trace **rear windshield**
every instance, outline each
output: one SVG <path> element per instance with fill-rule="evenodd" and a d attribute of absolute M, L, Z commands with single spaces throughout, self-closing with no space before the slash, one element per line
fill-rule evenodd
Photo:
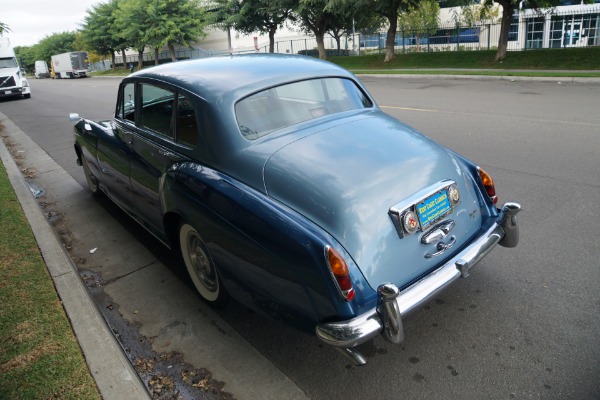
<path fill-rule="evenodd" d="M 309 120 L 345 111 L 372 107 L 371 101 L 351 80 L 340 78 L 323 78 L 302 81 L 271 88 L 255 94 L 238 102 L 235 108 L 238 125 L 244 137 L 250 140 L 254 140 L 280 129 Z"/>

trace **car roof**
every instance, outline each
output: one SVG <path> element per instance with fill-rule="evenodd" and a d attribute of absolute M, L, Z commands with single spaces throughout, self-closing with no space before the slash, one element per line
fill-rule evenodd
<path fill-rule="evenodd" d="M 219 100 L 223 101 L 225 97 L 233 96 L 233 101 L 262 89 L 288 82 L 315 77 L 332 76 L 353 77 L 353 74 L 334 64 L 311 57 L 296 55 L 274 54 L 247 54 L 241 55 L 218 56 L 186 61 L 180 61 L 161 65 L 145 69 L 129 75 L 125 80 L 132 78 L 145 78 L 165 82 L 197 94 L 209 101 Z"/>

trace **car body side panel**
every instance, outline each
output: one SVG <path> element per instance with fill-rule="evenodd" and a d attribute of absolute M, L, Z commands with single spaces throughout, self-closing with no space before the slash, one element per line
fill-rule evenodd
<path fill-rule="evenodd" d="M 374 300 L 374 293 L 365 284 L 359 272 L 355 269 L 356 285 L 366 290 L 357 297 L 357 304 L 346 303 L 338 294 L 324 261 L 324 243 L 339 245 L 330 236 L 315 228 L 301 217 L 258 192 L 215 171 L 195 163 L 180 163 L 169 171 L 164 198 L 166 211 L 179 215 L 185 221 L 194 221 L 220 272 L 226 288 L 237 300 L 258 311 L 308 331 L 314 328 L 315 323 L 341 315 L 348 317 L 356 315 L 361 309 L 356 305 L 368 297 Z"/>

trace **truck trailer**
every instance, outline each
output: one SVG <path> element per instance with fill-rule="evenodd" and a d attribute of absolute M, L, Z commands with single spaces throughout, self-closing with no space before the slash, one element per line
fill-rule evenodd
<path fill-rule="evenodd" d="M 47 61 L 41 60 L 37 60 L 34 65 L 35 67 L 35 78 L 38 79 L 46 78 L 50 78 L 50 71 L 46 62 Z"/>
<path fill-rule="evenodd" d="M 74 52 L 69 52 L 51 56 L 51 66 L 54 77 L 58 79 L 65 78 L 74 78 L 87 77 L 89 64 L 88 53 L 84 51 L 78 51 Z"/>
<path fill-rule="evenodd" d="M 14 50 L 11 45 L 9 38 L 0 38 L 0 98 L 6 97 L 21 96 L 25 98 L 30 98 L 31 94 L 31 90 L 28 82 L 18 64 Z"/>

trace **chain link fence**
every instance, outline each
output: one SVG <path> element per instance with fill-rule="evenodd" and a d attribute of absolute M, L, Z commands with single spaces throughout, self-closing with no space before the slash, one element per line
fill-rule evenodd
<path fill-rule="evenodd" d="M 557 12 L 553 9 L 545 11 L 525 10 L 515 12 L 511 22 L 508 38 L 508 51 L 516 51 L 546 48 L 563 48 L 600 46 L 600 6 L 574 8 L 567 12 Z M 501 26 L 498 22 L 466 25 L 447 24 L 439 26 L 435 29 L 419 30 L 397 30 L 394 43 L 395 53 L 493 50 L 497 48 Z M 385 52 L 387 32 L 381 32 L 374 34 L 348 33 L 336 38 L 327 34 L 324 42 L 327 55 L 351 55 L 381 53 Z M 317 44 L 314 36 L 296 36 L 288 38 L 280 38 L 274 44 L 274 53 L 300 54 L 318 57 Z M 196 47 L 176 49 L 176 58 L 180 60 L 207 57 L 228 52 L 227 51 L 215 52 Z M 234 50 L 235 54 L 252 53 L 266 53 L 270 51 L 268 43 L 262 43 L 255 46 Z M 116 67 L 126 67 L 131 63 L 137 66 L 138 54 L 127 55 L 124 66 L 121 54 L 116 57 Z M 104 60 L 93 65 L 93 69 L 102 71 L 111 68 L 111 61 Z M 144 65 L 154 65 L 154 53 L 147 52 L 143 54 Z M 171 57 L 169 51 L 160 51 L 159 62 L 171 62 Z"/>
<path fill-rule="evenodd" d="M 566 12 L 526 10 L 514 13 L 511 23 L 508 38 L 508 51 L 516 51 L 543 48 L 562 48 L 600 46 L 600 6 Z M 396 53 L 477 50 L 493 50 L 497 48 L 500 34 L 501 24 L 497 23 L 480 23 L 468 25 L 442 24 L 435 29 L 419 30 L 398 30 L 395 36 L 394 44 Z M 344 35 L 338 40 L 330 36 L 326 36 L 325 45 L 328 55 L 344 55 L 378 53 L 385 52 L 387 31 L 374 34 L 351 33 Z M 307 37 L 280 39 L 275 42 L 274 52 L 278 53 L 318 55 L 315 37 Z M 263 44 L 256 49 L 251 48 L 237 52 L 269 52 L 268 45 Z"/>

